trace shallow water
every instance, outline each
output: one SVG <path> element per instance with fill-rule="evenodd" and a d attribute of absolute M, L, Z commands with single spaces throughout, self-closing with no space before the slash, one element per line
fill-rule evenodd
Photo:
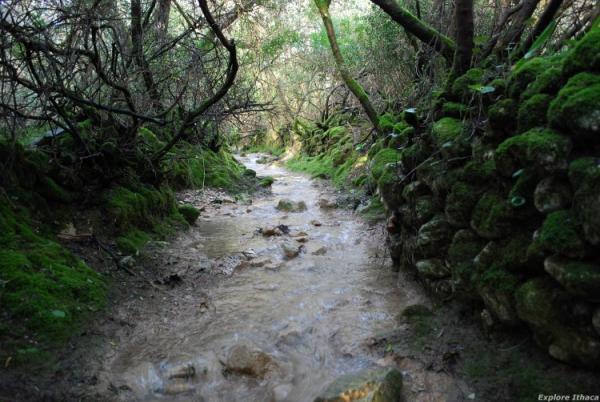
<path fill-rule="evenodd" d="M 173 245 L 190 264 L 229 274 L 243 257 L 242 252 L 252 256 L 251 261 L 264 261 L 266 266 L 239 266 L 233 274 L 209 289 L 211 305 L 208 309 L 199 302 L 204 290 L 191 286 L 173 311 L 157 311 L 147 324 L 141 323 L 129 339 L 124 339 L 115 350 L 108 369 L 110 382 L 129 390 L 118 397 L 123 400 L 164 401 L 311 401 L 338 376 L 374 365 L 365 343 L 372 335 L 396 327 L 396 316 L 403 306 L 419 302 L 417 292 L 406 286 L 398 286 L 397 277 L 390 268 L 379 226 L 370 227 L 349 211 L 319 208 L 318 200 L 323 197 L 333 199 L 331 189 L 300 174 L 292 173 L 278 166 L 256 164 L 259 155 L 250 155 L 240 160 L 261 176 L 269 175 L 275 177 L 271 195 L 254 200 L 251 205 L 227 204 L 199 219 L 196 226 L 176 240 Z M 224 374 L 223 365 L 229 349 L 235 344 L 250 344 L 272 356 L 278 366 L 263 380 L 232 374 Z M 298 257 L 286 261 L 281 246 L 284 242 L 300 246 L 292 236 L 265 237 L 255 232 L 258 227 L 288 225 L 291 233 L 306 232 L 308 239 Z M 304 212 L 287 214 L 274 208 L 282 197 L 307 203 L 308 209 Z M 193 378 L 168 380 L 169 369 L 182 365 L 194 365 L 196 374 Z M 322 247 L 325 255 L 312 255 Z M 317 227 L 311 221 L 323 224 Z"/>

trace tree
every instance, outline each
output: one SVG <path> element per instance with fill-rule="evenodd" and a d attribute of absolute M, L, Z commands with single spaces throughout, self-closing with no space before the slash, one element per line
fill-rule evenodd
<path fill-rule="evenodd" d="M 338 70 L 342 78 L 346 85 L 359 101 L 370 121 L 377 132 L 381 134 L 378 115 L 371 102 L 368 95 L 364 89 L 352 76 L 348 70 L 338 45 L 335 32 L 329 11 L 331 0 L 314 0 L 321 16 Z"/>

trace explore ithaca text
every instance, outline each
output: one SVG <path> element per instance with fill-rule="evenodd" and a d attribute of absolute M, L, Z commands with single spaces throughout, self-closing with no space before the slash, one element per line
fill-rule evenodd
<path fill-rule="evenodd" d="M 596 401 L 600 401 L 600 395 L 584 394 L 538 394 L 538 401 Z"/>

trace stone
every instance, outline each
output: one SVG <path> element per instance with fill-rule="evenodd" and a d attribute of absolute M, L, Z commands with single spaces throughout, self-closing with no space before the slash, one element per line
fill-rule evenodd
<path fill-rule="evenodd" d="M 322 198 L 318 200 L 318 204 L 319 208 L 324 209 L 330 209 L 337 208 L 337 203 L 338 202 L 329 200 L 329 199 Z"/>
<path fill-rule="evenodd" d="M 227 371 L 238 374 L 245 375 L 259 379 L 263 379 L 277 367 L 277 364 L 273 358 L 268 354 L 247 344 L 237 344 L 230 349 L 225 364 Z"/>
<path fill-rule="evenodd" d="M 291 243 L 286 242 L 281 245 L 284 255 L 286 259 L 292 259 L 298 257 L 299 254 L 303 247 L 303 246 L 298 247 L 298 246 Z"/>
<path fill-rule="evenodd" d="M 515 294 L 516 308 L 519 318 L 528 323 L 534 333 L 536 342 L 542 347 L 546 349 L 551 356 L 561 361 L 571 364 L 592 368 L 600 367 L 600 341 L 597 336 L 591 335 L 586 328 L 579 328 L 569 324 L 569 318 L 565 312 L 565 306 L 572 298 L 550 278 L 546 276 L 531 279 L 519 287 Z"/>
<path fill-rule="evenodd" d="M 195 377 L 196 373 L 195 368 L 193 364 L 184 364 L 180 365 L 174 366 L 168 369 L 165 376 L 169 379 L 182 378 L 182 379 Z"/>
<path fill-rule="evenodd" d="M 417 261 L 415 265 L 417 270 L 420 275 L 426 278 L 431 279 L 441 279 L 450 276 L 450 272 L 449 270 L 440 259 L 434 258 L 433 259 L 429 259 Z"/>
<path fill-rule="evenodd" d="M 278 236 L 282 236 L 283 232 L 277 227 L 267 227 L 259 229 L 259 231 L 263 236 L 267 237 Z"/>
<path fill-rule="evenodd" d="M 280 200 L 279 200 L 276 208 L 281 211 L 290 212 L 302 212 L 307 210 L 306 202 L 302 201 L 298 201 L 298 202 L 287 199 L 282 199 Z"/>
<path fill-rule="evenodd" d="M 517 326 L 521 322 L 516 311 L 513 295 L 511 290 L 497 288 L 493 286 L 483 286 L 478 289 L 478 292 L 484 304 L 494 317 L 501 323 L 508 326 Z"/>
<path fill-rule="evenodd" d="M 327 249 L 324 247 L 320 247 L 320 248 L 316 250 L 311 253 L 312 255 L 321 256 L 326 254 L 327 253 Z"/>
<path fill-rule="evenodd" d="M 396 402 L 401 399 L 402 383 L 403 385 L 402 374 L 397 368 L 387 368 L 381 369 L 365 370 L 357 373 L 349 374 L 340 377 L 336 380 L 318 397 L 313 401 L 318 402 L 341 402 L 345 401 L 362 402 Z"/>
<path fill-rule="evenodd" d="M 451 230 L 449 225 L 442 215 L 438 215 L 425 224 L 421 226 L 418 232 L 416 242 L 417 249 L 422 256 L 427 258 L 435 255 L 439 255 L 447 247 L 450 242 Z"/>
<path fill-rule="evenodd" d="M 538 183 L 535 189 L 534 196 L 534 205 L 539 212 L 546 214 L 565 208 L 570 204 L 572 196 L 571 188 L 568 182 L 554 176 L 549 176 Z"/>
<path fill-rule="evenodd" d="M 320 221 L 316 220 L 311 220 L 310 222 L 313 226 L 318 227 L 322 226 L 322 223 Z"/>
<path fill-rule="evenodd" d="M 546 272 L 565 288 L 568 292 L 572 294 L 593 302 L 600 302 L 600 266 L 592 263 L 552 256 L 545 259 L 544 266 Z"/>

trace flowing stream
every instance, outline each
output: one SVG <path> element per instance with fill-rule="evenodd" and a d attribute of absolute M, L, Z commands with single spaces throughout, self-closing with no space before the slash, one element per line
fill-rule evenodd
<path fill-rule="evenodd" d="M 144 318 L 126 338 L 120 339 L 108 361 L 105 374 L 110 382 L 126 392 L 119 392 L 117 400 L 172 401 L 311 401 L 338 376 L 375 365 L 376 357 L 370 356 L 366 342 L 372 335 L 395 328 L 397 316 L 404 306 L 421 301 L 418 290 L 408 285 L 399 284 L 397 274 L 393 273 L 386 258 L 381 227 L 368 225 L 348 210 L 319 207 L 319 199 L 333 200 L 333 191 L 328 185 L 274 165 L 255 163 L 260 156 L 254 154 L 239 159 L 249 168 L 256 170 L 260 176 L 273 176 L 272 194 L 254 200 L 253 204 L 225 203 L 204 213 L 190 231 L 181 235 L 170 245 L 193 267 L 220 271 L 228 276 L 207 289 L 184 285 L 177 302 L 165 297 L 164 308 Z M 274 362 L 272 369 L 262 378 L 226 372 L 224 365 L 231 347 L 242 344 L 249 345 L 270 355 Z M 304 200 L 308 209 L 303 212 L 283 212 L 275 209 L 279 199 Z M 290 235 L 265 237 L 257 229 L 281 224 L 289 227 Z M 285 259 L 282 243 L 302 247 L 298 257 Z M 297 232 L 306 232 L 305 243 L 297 242 Z M 200 302 L 207 293 L 211 296 L 209 306 Z M 186 368 L 194 367 L 194 375 L 186 376 Z M 182 378 L 168 378 L 179 369 Z"/>

